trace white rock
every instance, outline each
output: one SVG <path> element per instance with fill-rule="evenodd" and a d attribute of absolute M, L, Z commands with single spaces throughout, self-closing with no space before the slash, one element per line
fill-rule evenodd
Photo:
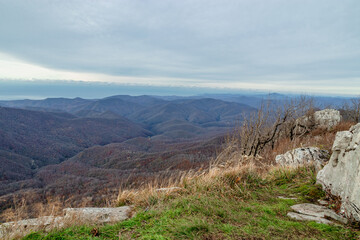
<path fill-rule="evenodd" d="M 360 221 L 360 149 L 358 145 L 360 137 L 360 123 L 351 128 L 350 131 L 341 132 L 337 134 L 333 147 L 333 153 L 329 162 L 317 175 L 317 182 L 321 184 L 326 192 L 331 195 L 336 196 L 341 200 L 341 214 L 347 218 L 356 221 Z"/>
<path fill-rule="evenodd" d="M 122 206 L 124 207 L 112 208 L 68 208 L 64 209 L 65 217 L 64 215 L 64 220 L 68 222 L 73 221 L 78 223 L 80 222 L 86 224 L 96 224 L 113 223 L 121 221 L 128 219 L 132 209 L 128 206 Z"/>
<path fill-rule="evenodd" d="M 276 163 L 277 163 L 284 166 L 288 166 L 295 167 L 307 164 L 315 164 L 316 167 L 319 171 L 328 159 L 329 157 L 329 153 L 316 147 L 308 147 L 306 148 L 300 148 L 294 149 L 285 153 L 286 154 L 277 155 L 275 159 Z"/>
<path fill-rule="evenodd" d="M 340 113 L 338 110 L 332 109 L 323 109 L 325 110 L 317 111 L 314 114 L 314 118 L 316 127 L 324 128 L 329 130 L 339 124 L 342 118 Z"/>
<path fill-rule="evenodd" d="M 339 111 L 334 109 L 325 109 L 323 110 L 314 112 L 313 114 L 304 116 L 297 119 L 296 122 L 297 126 L 295 129 L 295 133 L 298 134 L 302 134 L 312 129 L 319 128 L 330 130 L 340 123 L 342 119 L 342 117 Z"/>

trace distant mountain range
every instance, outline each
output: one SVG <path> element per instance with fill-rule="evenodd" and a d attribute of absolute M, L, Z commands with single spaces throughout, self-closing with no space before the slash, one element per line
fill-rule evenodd
<path fill-rule="evenodd" d="M 206 98 L 196 99 L 186 99 L 166 100 L 150 96 L 138 96 L 134 97 L 123 95 L 119 96 L 114 96 L 102 99 L 92 99 L 90 100 L 78 98 L 73 99 L 57 98 L 41 100 L 31 100 L 1 101 L 0 106 L 45 112 L 58 113 L 67 113 L 77 118 L 86 118 L 109 119 L 126 118 L 152 132 L 153 136 L 165 138 L 168 140 L 182 138 L 189 138 L 196 137 L 204 133 L 209 132 L 209 127 L 214 132 L 222 131 L 226 128 L 233 127 L 235 123 L 241 121 L 243 115 L 255 110 L 255 108 L 241 103 L 229 102 L 217 99 Z"/>
<path fill-rule="evenodd" d="M 144 177 L 152 173 L 169 169 L 186 169 L 198 167 L 202 164 L 206 164 L 215 153 L 218 140 L 214 140 L 210 145 L 205 143 L 214 138 L 220 139 L 242 120 L 243 116 L 255 111 L 255 108 L 244 104 L 209 98 L 183 98 L 170 100 L 149 96 L 113 96 L 102 99 L 76 99 L 56 98 L 41 100 L 30 100 L 0 101 L 0 110 L 0 196 L 30 189 L 49 189 L 49 186 L 56 186 L 70 191 L 75 188 L 68 188 L 70 183 L 80 182 L 86 179 L 94 184 L 93 190 L 98 189 L 105 185 L 113 186 L 133 174 Z M 103 173 L 108 176 L 107 180 L 99 173 Z M 116 177 L 117 181 L 109 180 Z M 90 190 L 84 187 L 84 191 Z"/>

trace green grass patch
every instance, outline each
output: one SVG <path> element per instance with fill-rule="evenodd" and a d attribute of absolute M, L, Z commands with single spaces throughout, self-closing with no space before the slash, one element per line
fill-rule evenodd
<path fill-rule="evenodd" d="M 92 236 L 91 231 L 95 226 L 87 226 L 73 227 L 48 233 L 33 233 L 22 239 L 28 240 L 61 239 L 155 239 L 269 239 L 359 239 L 359 231 L 346 226 L 330 226 L 313 222 L 301 222 L 290 219 L 286 215 L 290 210 L 290 206 L 299 202 L 313 201 L 324 196 L 321 188 L 315 184 L 314 174 L 310 168 L 301 168 L 297 170 L 279 170 L 272 173 L 266 178 L 261 178 L 253 172 L 245 173 L 241 176 L 233 173 L 214 178 L 213 182 L 202 183 L 197 181 L 187 183 L 187 191 L 174 198 L 160 198 L 152 197 L 148 210 L 138 207 L 136 216 L 131 219 L 113 225 L 97 226 L 99 236 Z M 277 196 L 290 197 L 296 197 L 298 200 L 288 199 L 281 199 Z"/>

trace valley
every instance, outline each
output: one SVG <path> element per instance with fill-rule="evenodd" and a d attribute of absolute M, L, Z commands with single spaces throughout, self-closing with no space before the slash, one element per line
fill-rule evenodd
<path fill-rule="evenodd" d="M 85 198 L 88 204 L 103 205 L 106 198 L 117 193 L 120 187 L 138 187 L 148 182 L 162 177 L 167 178 L 189 169 L 195 170 L 208 165 L 209 161 L 215 157 L 225 140 L 227 133 L 240 123 L 243 117 L 257 109 L 249 105 L 209 98 L 188 98 L 166 99 L 149 96 L 115 96 L 102 99 L 61 98 L 57 99 L 0 101 L 0 158 L 1 162 L 0 179 L 0 209 L 5 209 L 13 203 L 14 197 L 19 199 L 25 196 L 33 202 L 40 202 L 48 198 L 61 198 L 76 206 L 82 204 Z"/>

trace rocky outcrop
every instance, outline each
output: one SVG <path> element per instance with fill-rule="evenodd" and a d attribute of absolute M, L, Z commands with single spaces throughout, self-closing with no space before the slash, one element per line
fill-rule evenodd
<path fill-rule="evenodd" d="M 326 207 L 314 204 L 306 203 L 302 203 L 304 204 L 298 204 L 291 207 L 291 209 L 296 212 L 290 212 L 286 215 L 293 219 L 304 221 L 314 221 L 319 223 L 330 224 L 334 224 L 334 222 L 329 220 L 330 219 L 346 224 L 347 220 Z"/>
<path fill-rule="evenodd" d="M 321 128 L 323 128 L 329 130 L 339 124 L 342 118 L 340 113 L 338 110 L 330 109 L 323 109 L 325 110 L 317 111 L 314 114 L 314 118 L 316 127 Z"/>
<path fill-rule="evenodd" d="M 308 147 L 304 148 L 297 148 L 287 152 L 285 154 L 277 155 L 275 159 L 276 163 L 277 163 L 284 166 L 288 166 L 295 167 L 307 164 L 314 164 L 317 169 L 320 170 L 325 164 L 328 160 L 329 159 L 329 155 L 328 151 L 322 150 L 316 147 Z"/>
<path fill-rule="evenodd" d="M 132 209 L 128 206 L 122 206 L 124 207 L 112 208 L 68 208 L 64 209 L 64 217 L 59 217 L 47 216 L 38 218 L 30 219 L 23 220 L 14 222 L 8 222 L 0 225 L 0 239 L 11 239 L 21 237 L 31 232 L 43 230 L 44 231 L 49 231 L 53 229 L 61 228 L 72 225 L 85 224 L 98 225 L 96 224 L 114 223 L 125 220 L 129 218 Z"/>
<path fill-rule="evenodd" d="M 307 131 L 312 129 L 319 128 L 323 129 L 330 130 L 340 123 L 342 119 L 342 117 L 339 111 L 334 109 L 325 109 L 323 110 L 314 112 L 313 114 L 310 114 L 302 117 L 296 120 L 296 127 L 295 132 L 296 134 L 300 134 Z"/>
<path fill-rule="evenodd" d="M 339 213 L 353 221 L 360 221 L 360 146 L 359 148 L 360 140 L 360 124 L 351 127 L 349 131 L 338 132 L 332 148 L 333 152 L 329 162 L 317 175 L 317 182 L 321 184 L 329 196 L 330 198 L 338 200 L 335 205 L 339 205 Z"/>

